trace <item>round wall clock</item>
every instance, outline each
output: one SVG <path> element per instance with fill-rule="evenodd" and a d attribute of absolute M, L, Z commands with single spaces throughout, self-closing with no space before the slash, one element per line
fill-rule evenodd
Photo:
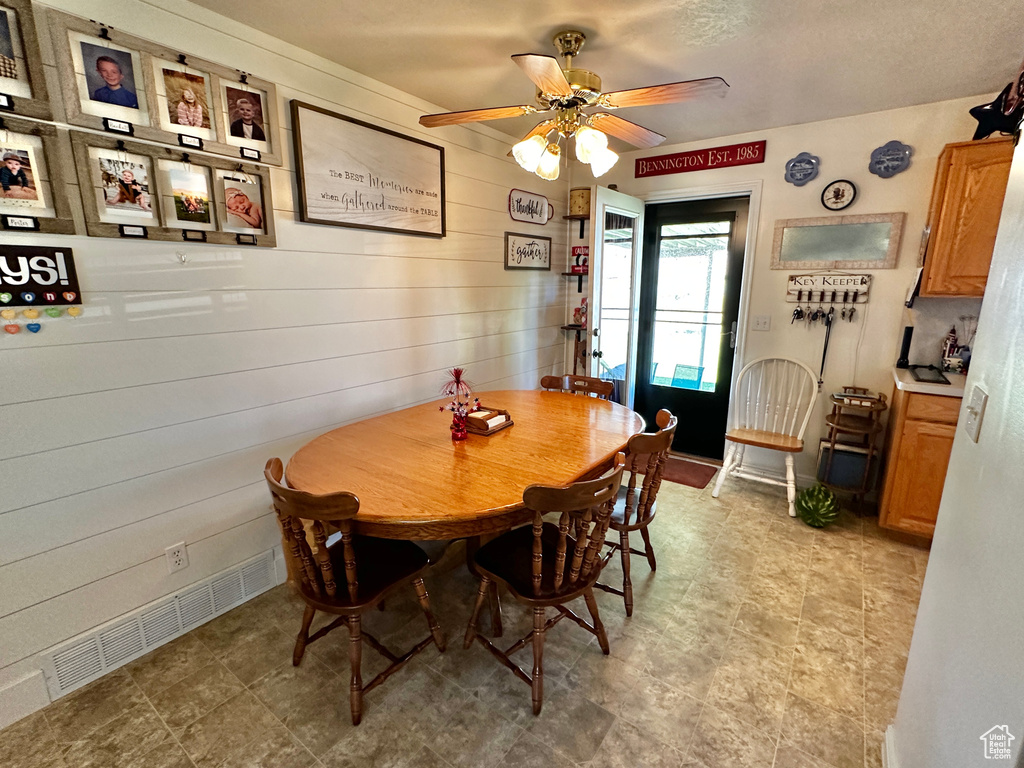
<path fill-rule="evenodd" d="M 840 179 L 829 183 L 824 189 L 821 196 L 821 201 L 824 207 L 830 210 L 840 210 L 844 209 L 853 203 L 857 193 L 855 185 L 849 180 Z"/>

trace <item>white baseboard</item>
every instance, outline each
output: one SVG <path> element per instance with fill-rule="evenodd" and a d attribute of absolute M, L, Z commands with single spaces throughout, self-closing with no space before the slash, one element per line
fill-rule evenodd
<path fill-rule="evenodd" d="M 17 721 L 48 705 L 50 701 L 44 676 L 41 670 L 37 670 L 0 689 L 0 730 Z"/>
<path fill-rule="evenodd" d="M 894 725 L 889 725 L 885 732 L 885 738 L 881 745 L 882 757 L 882 764 L 883 768 L 899 768 L 898 760 L 896 755 L 894 729 Z"/>

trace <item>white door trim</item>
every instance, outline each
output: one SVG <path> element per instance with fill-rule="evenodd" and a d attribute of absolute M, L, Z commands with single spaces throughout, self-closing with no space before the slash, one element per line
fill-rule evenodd
<path fill-rule="evenodd" d="M 750 298 L 763 180 L 752 180 L 693 187 L 663 190 L 639 196 L 645 203 L 654 204 L 681 202 L 698 199 L 708 199 L 749 195 L 747 227 L 739 311 L 737 321 L 737 335 L 732 376 L 730 384 L 730 414 L 732 405 L 731 398 L 734 391 L 737 377 L 744 363 L 744 355 Z"/>

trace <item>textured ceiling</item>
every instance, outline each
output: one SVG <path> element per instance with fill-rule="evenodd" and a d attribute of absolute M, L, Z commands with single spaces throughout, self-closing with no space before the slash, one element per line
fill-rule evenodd
<path fill-rule="evenodd" d="M 731 84 L 728 96 L 683 104 L 627 108 L 616 113 L 668 136 L 669 144 L 980 94 L 995 94 L 1014 76 L 1024 56 L 1024 19 L 1019 0 L 863 0 L 854 3 L 831 0 L 612 0 L 495 3 L 399 0 L 371 3 L 346 0 L 245 0 L 195 0 L 198 4 L 266 32 L 451 111 L 533 102 L 533 87 L 508 56 L 526 52 L 556 55 L 550 40 L 555 32 L 568 27 L 583 30 L 589 38 L 574 65 L 598 73 L 606 91 L 719 75 Z M 489 126 L 512 135 L 523 135 L 539 119 L 527 117 L 490 122 Z"/>

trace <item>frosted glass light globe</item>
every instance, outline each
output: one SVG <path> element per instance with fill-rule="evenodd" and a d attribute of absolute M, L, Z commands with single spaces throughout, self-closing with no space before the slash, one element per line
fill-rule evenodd
<path fill-rule="evenodd" d="M 589 163 L 594 155 L 602 150 L 607 149 L 607 136 L 602 132 L 586 126 L 582 126 L 575 132 L 575 148 L 577 158 L 582 162 Z"/>
<path fill-rule="evenodd" d="M 541 135 L 536 135 L 519 142 L 512 147 L 512 153 L 518 164 L 527 171 L 535 172 L 542 155 L 546 149 L 547 141 L 545 137 Z"/>
<path fill-rule="evenodd" d="M 538 166 L 535 172 L 538 176 L 546 180 L 555 180 L 559 177 L 560 163 L 560 148 L 557 144 L 549 143 L 541 156 Z"/>

